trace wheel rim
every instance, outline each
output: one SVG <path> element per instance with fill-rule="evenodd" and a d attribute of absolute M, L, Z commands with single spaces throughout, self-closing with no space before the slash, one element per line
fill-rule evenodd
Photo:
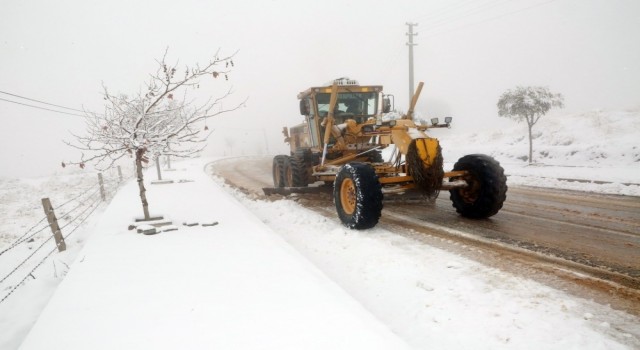
<path fill-rule="evenodd" d="M 355 212 L 356 204 L 356 191 L 354 183 L 351 178 L 345 178 L 341 185 L 340 192 L 340 196 L 341 204 L 343 209 L 346 214 L 351 215 Z"/>

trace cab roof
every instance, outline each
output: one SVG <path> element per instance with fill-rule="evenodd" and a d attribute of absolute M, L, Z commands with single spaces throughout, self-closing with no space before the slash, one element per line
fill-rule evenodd
<path fill-rule="evenodd" d="M 338 93 L 343 92 L 380 92 L 384 88 L 380 85 L 359 85 L 357 81 L 346 78 L 339 78 L 329 82 L 323 86 L 315 86 L 301 92 L 297 95 L 297 98 L 300 99 L 319 93 L 331 93 L 332 86 L 335 81 L 338 85 Z"/>

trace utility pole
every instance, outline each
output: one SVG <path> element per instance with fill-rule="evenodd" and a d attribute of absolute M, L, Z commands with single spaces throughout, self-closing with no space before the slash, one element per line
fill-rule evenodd
<path fill-rule="evenodd" d="M 413 33 L 413 27 L 418 25 L 418 23 L 413 23 L 407 22 L 406 24 L 408 27 L 408 33 L 405 34 L 408 36 L 408 41 L 406 44 L 409 48 L 409 103 L 411 103 L 413 97 L 414 91 L 414 80 L 413 57 L 413 46 L 418 45 L 413 42 L 413 37 L 419 33 Z"/>

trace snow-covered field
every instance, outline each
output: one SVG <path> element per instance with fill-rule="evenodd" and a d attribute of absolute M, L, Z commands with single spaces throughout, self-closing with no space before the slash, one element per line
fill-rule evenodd
<path fill-rule="evenodd" d="M 95 175 L 59 175 L 44 179 L 0 179 L 0 278 L 10 275 L 0 283 L 0 349 L 17 349 L 44 308 L 43 315 L 24 348 L 43 348 L 66 343 L 71 348 L 106 348 L 110 345 L 166 348 L 219 345 L 228 348 L 254 348 L 262 335 L 266 346 L 279 344 L 283 348 L 323 348 L 318 344 L 301 344 L 326 334 L 347 337 L 350 329 L 363 336 L 363 344 L 381 334 L 381 344 L 406 343 L 415 348 L 606 349 L 640 348 L 640 319 L 591 301 L 579 299 L 522 277 L 509 274 L 377 228 L 363 232 L 346 230 L 337 220 L 329 220 L 286 199 L 273 202 L 252 199 L 203 174 L 204 159 L 181 163 L 183 170 L 164 174 L 171 178 L 190 178 L 195 182 L 148 186 L 151 208 L 178 221 L 218 220 L 220 224 L 209 229 L 180 230 L 152 236 L 137 235 L 126 228 L 140 210 L 134 181 L 129 181 L 108 206 L 98 201 Z M 441 128 L 432 133 L 441 140 L 447 162 L 469 153 L 488 153 L 499 159 L 509 175 L 509 185 L 530 185 L 640 196 L 640 112 L 598 112 L 544 119 L 534 128 L 535 165 L 530 166 L 521 159 L 527 153 L 526 126 L 513 124 L 501 130 L 463 134 Z M 303 327 L 284 331 L 283 310 L 275 306 L 303 308 L 289 317 L 303 317 L 307 312 L 326 322 L 345 306 L 345 331 L 338 331 L 331 323 L 314 322 L 314 333 Z M 68 239 L 66 252 L 43 257 L 54 249 L 42 210 L 40 200 L 50 196 Z M 269 262 L 280 253 L 301 265 L 299 279 L 311 283 L 301 286 L 282 278 L 283 266 Z M 266 313 L 259 323 L 233 314 L 223 318 L 216 312 L 219 305 L 230 305 L 247 318 L 259 309 Z M 270 293 L 289 291 L 288 297 L 297 298 L 296 290 L 324 298 L 324 308 L 303 297 L 295 302 Z M 215 337 L 214 329 L 223 329 L 239 338 L 255 335 L 258 340 L 239 343 L 232 337 Z M 221 293 L 218 286 L 235 285 L 243 293 L 240 297 L 231 290 Z M 259 251 L 254 239 L 278 253 Z M 99 333 L 92 332 L 97 322 L 106 331 Z M 259 273 L 238 269 L 259 266 Z M 31 253 L 34 257 L 12 272 Z M 146 179 L 154 179 L 154 169 L 150 169 Z M 115 188 L 115 175 L 107 180 Z M 266 333 L 289 339 L 276 339 Z"/>
<path fill-rule="evenodd" d="M 525 161 L 528 156 L 527 124 L 510 121 L 503 127 L 490 127 L 476 132 L 459 134 L 454 129 L 434 129 L 435 136 L 439 138 L 443 147 L 445 161 L 453 162 L 464 154 L 481 153 L 492 155 L 499 160 L 509 175 L 509 183 L 513 185 L 525 185 L 557 188 L 604 193 L 640 196 L 640 109 L 632 111 L 592 111 L 581 114 L 543 117 L 533 128 L 533 156 L 534 164 L 530 165 Z"/>
<path fill-rule="evenodd" d="M 101 199 L 98 174 L 75 171 L 68 174 L 57 174 L 48 178 L 0 179 L 0 301 L 0 349 L 15 349 L 19 344 L 35 321 L 58 285 L 64 278 L 73 262 L 85 243 L 106 205 Z M 49 198 L 66 243 L 67 250 L 58 254 L 41 202 L 41 198 Z M 103 175 L 105 194 L 108 200 L 118 188 L 120 184 L 118 173 L 109 171 Z M 125 178 L 131 172 L 123 171 Z"/>

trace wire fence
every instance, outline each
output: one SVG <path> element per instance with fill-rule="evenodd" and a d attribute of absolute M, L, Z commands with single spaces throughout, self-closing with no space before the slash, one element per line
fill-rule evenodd
<path fill-rule="evenodd" d="M 56 232 L 52 232 L 54 225 L 50 222 L 52 216 L 47 216 L 45 207 L 45 215 L 22 233 L 6 248 L 0 251 L 0 265 L 13 267 L 3 271 L 0 277 L 0 290 L 7 291 L 0 300 L 1 304 L 20 287 L 25 284 L 30 277 L 35 279 L 34 272 L 48 260 L 59 248 L 58 242 L 53 243 Z M 108 202 L 127 179 L 121 177 L 120 169 L 117 174 L 108 174 L 108 178 L 104 178 L 100 175 L 95 184 L 81 189 L 69 199 L 57 206 L 51 206 L 53 217 L 56 221 L 55 225 L 65 240 L 80 228 L 102 204 Z M 37 246 L 28 245 L 40 241 Z M 56 219 L 56 212 L 61 213 Z M 51 250 L 46 248 L 53 246 Z M 62 225 L 58 226 L 59 221 Z"/>
<path fill-rule="evenodd" d="M 35 224 L 6 248 L 0 252 L 0 256 L 9 251 L 15 248 L 21 244 L 30 241 L 35 236 L 41 232 L 44 231 L 50 227 L 48 222 L 46 222 L 47 216 L 45 215 Z M 81 193 L 59 206 L 54 208 L 56 210 L 60 209 L 74 201 L 78 204 L 73 208 L 60 215 L 61 218 L 65 218 L 72 214 L 85 203 L 86 199 L 100 192 L 99 185 L 95 185 L 79 192 Z M 39 226 L 41 227 L 34 232 L 30 232 L 34 229 Z M 88 191 L 92 189 L 94 190 L 88 193 Z M 110 186 L 114 186 L 112 182 Z"/>

